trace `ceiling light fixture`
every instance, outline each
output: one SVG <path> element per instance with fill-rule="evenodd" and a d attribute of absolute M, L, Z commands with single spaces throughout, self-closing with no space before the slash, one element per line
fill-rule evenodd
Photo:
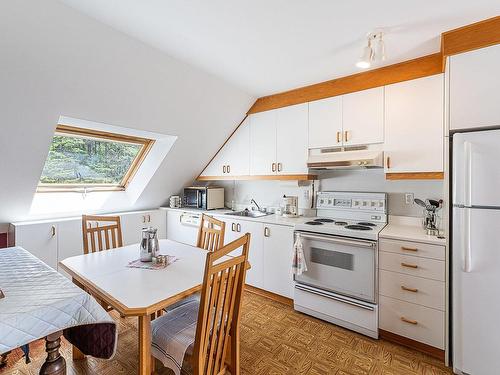
<path fill-rule="evenodd" d="M 363 48 L 363 52 L 360 58 L 355 65 L 359 68 L 364 69 L 371 67 L 372 62 L 381 61 L 385 61 L 386 58 L 385 53 L 385 44 L 383 40 L 383 34 L 380 30 L 376 32 L 372 32 L 367 35 L 367 45 Z"/>

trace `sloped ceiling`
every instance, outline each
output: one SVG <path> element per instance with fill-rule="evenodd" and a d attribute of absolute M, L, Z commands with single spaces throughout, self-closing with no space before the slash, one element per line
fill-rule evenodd
<path fill-rule="evenodd" d="M 377 28 L 386 32 L 387 59 L 383 66 L 440 51 L 439 37 L 442 32 L 500 14 L 500 0 L 382 0 L 376 1 L 302 0 L 60 0 L 124 32 L 159 48 L 170 54 L 233 82 L 260 96 L 274 93 L 359 72 L 354 65 L 366 43 L 365 34 Z"/>
<path fill-rule="evenodd" d="M 179 192 L 181 188 L 192 181 L 243 117 L 255 98 L 243 90 L 216 77 L 175 59 L 57 1 L 51 0 L 6 0 L 0 2 L 0 180 L 0 223 L 28 219 L 31 204 L 59 115 L 179 136 L 178 140 L 133 207 L 103 207 L 104 211 L 150 208 L 164 204 L 171 194 Z"/>

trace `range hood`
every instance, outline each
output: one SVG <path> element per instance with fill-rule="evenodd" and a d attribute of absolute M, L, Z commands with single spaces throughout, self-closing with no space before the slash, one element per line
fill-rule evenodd
<path fill-rule="evenodd" d="M 384 160 L 383 151 L 375 150 L 354 150 L 352 151 L 346 151 L 320 152 L 316 154 L 310 154 L 308 159 L 307 164 L 310 169 L 349 169 L 372 168 L 383 168 L 384 164 Z"/>

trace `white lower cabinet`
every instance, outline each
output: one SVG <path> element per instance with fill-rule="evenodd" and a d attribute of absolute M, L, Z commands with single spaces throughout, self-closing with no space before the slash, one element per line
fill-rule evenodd
<path fill-rule="evenodd" d="M 58 248 L 58 262 L 59 262 L 67 258 L 83 254 L 83 249 L 82 226 L 81 220 L 70 220 L 57 223 Z M 69 278 L 70 276 L 58 266 L 58 271 Z"/>
<path fill-rule="evenodd" d="M 263 254 L 264 258 L 264 289 L 269 291 L 289 298 L 293 298 L 294 287 L 293 276 L 291 271 L 293 240 L 293 228 L 287 226 L 264 224 Z"/>
<path fill-rule="evenodd" d="M 247 273 L 246 283 L 273 293 L 290 298 L 292 298 L 294 288 L 293 279 L 291 271 L 291 265 L 293 241 L 293 227 L 270 224 L 264 224 L 247 220 L 229 219 L 226 216 L 216 217 L 226 223 L 225 245 L 247 233 L 251 234 L 250 244 L 249 261 L 251 268 Z"/>
<path fill-rule="evenodd" d="M 264 288 L 263 279 L 263 251 L 262 247 L 263 235 L 262 223 L 242 220 L 235 220 L 227 219 L 224 217 L 218 217 L 218 219 L 226 222 L 225 237 L 224 244 L 227 244 L 241 237 L 246 233 L 250 233 L 251 237 L 250 240 L 249 261 L 251 268 L 247 270 L 246 279 L 247 284 L 260 288 Z"/>
<path fill-rule="evenodd" d="M 181 222 L 181 216 L 188 213 L 182 211 L 178 211 L 168 210 L 166 216 L 166 238 L 175 241 L 183 243 L 190 245 L 195 246 L 197 241 L 198 226 L 189 224 L 185 224 Z"/>
<path fill-rule="evenodd" d="M 25 249 L 54 269 L 69 277 L 59 266 L 59 262 L 67 258 L 83 254 L 82 222 L 80 217 L 70 219 L 59 219 L 51 221 L 46 220 L 37 222 L 23 222 L 10 224 L 9 233 L 9 246 L 19 246 Z M 122 213 L 109 215 L 119 215 L 121 220 L 122 228 L 123 246 L 140 242 L 141 234 L 141 229 L 146 226 L 152 226 L 158 228 L 158 232 L 159 238 L 166 238 L 166 225 L 165 221 L 166 217 L 165 211 L 161 210 Z"/>
<path fill-rule="evenodd" d="M 380 305 L 380 318 L 379 325 L 381 329 L 391 332 L 440 349 L 444 349 L 445 325 L 445 313 L 442 311 L 406 302 L 392 298 L 381 296 L 379 301 Z"/>
<path fill-rule="evenodd" d="M 381 238 L 379 242 L 379 305 L 380 309 L 379 328 L 440 349 L 445 349 L 446 299 L 446 288 L 445 277 L 446 271 L 445 260 L 445 247 L 440 245 L 433 245 L 410 241 L 392 240 Z M 413 255 L 407 255 L 408 251 Z"/>
<path fill-rule="evenodd" d="M 57 270 L 57 224 L 50 222 L 40 222 L 42 223 L 18 224 L 10 224 L 9 236 L 10 246 L 20 246 L 22 247 L 51 267 Z"/>
<path fill-rule="evenodd" d="M 147 211 L 133 212 L 120 214 L 120 218 L 121 222 L 123 243 L 124 246 L 140 242 L 142 235 L 142 229 L 148 227 L 152 227 L 157 229 L 158 239 L 166 239 L 166 215 L 164 210 L 153 210 L 151 211 Z"/>

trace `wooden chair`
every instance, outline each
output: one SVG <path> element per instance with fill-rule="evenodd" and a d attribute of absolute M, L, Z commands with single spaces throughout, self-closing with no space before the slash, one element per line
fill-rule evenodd
<path fill-rule="evenodd" d="M 82 226 L 83 240 L 84 254 L 88 254 L 90 252 L 102 251 L 123 246 L 120 216 L 100 216 L 82 215 Z"/>
<path fill-rule="evenodd" d="M 209 251 L 214 251 L 218 250 L 223 247 L 224 243 L 225 227 L 225 222 L 216 219 L 207 215 L 202 214 L 202 216 L 197 239 L 197 247 L 202 248 Z"/>
<path fill-rule="evenodd" d="M 241 305 L 246 273 L 250 238 L 249 233 L 218 250 L 207 254 L 204 277 L 199 305 L 195 306 L 184 305 L 158 318 L 152 322 L 152 355 L 161 361 L 172 356 L 166 348 L 178 339 L 175 332 L 181 332 L 180 335 L 185 335 L 189 328 L 196 322 L 196 329 L 193 333 L 194 344 L 191 351 L 187 350 L 184 360 L 183 371 L 197 375 L 221 375 L 229 372 L 233 375 L 239 375 L 239 337 Z M 223 257 L 241 247 L 241 254 L 221 261 Z M 172 332 L 172 326 L 176 326 L 176 331 Z M 174 320 L 177 324 L 171 324 Z M 226 362 L 229 356 L 229 364 Z"/>
<path fill-rule="evenodd" d="M 102 216 L 82 215 L 82 229 L 84 254 L 88 254 L 90 252 L 102 251 L 123 246 L 120 216 Z M 94 297 L 106 311 L 112 311 L 112 307 L 104 303 L 94 296 Z"/>

